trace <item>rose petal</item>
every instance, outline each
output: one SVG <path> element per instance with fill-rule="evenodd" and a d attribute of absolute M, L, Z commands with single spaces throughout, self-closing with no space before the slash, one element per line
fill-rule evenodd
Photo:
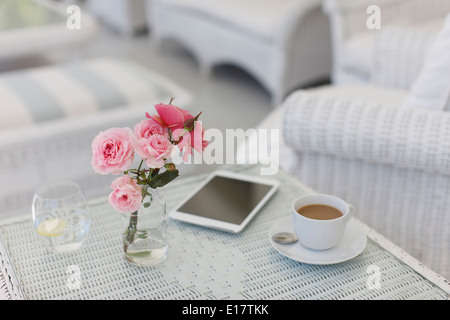
<path fill-rule="evenodd" d="M 160 117 L 164 122 L 167 127 L 175 128 L 180 127 L 182 127 L 184 123 L 184 116 L 183 112 L 180 111 L 180 109 L 171 105 L 159 104 L 154 106 L 157 112 Z"/>

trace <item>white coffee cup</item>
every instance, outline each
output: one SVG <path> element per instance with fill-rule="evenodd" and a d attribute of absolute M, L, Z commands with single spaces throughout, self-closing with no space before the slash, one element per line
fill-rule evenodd
<path fill-rule="evenodd" d="M 324 194 L 311 194 L 300 197 L 293 201 L 291 209 L 292 213 L 294 230 L 301 244 L 308 248 L 316 250 L 324 250 L 329 249 L 337 245 L 341 239 L 345 231 L 346 225 L 354 213 L 354 207 L 343 200 L 335 196 Z M 334 219 L 324 220 L 313 219 L 304 216 L 298 213 L 299 209 L 309 205 L 315 205 L 313 204 L 330 206 L 335 208 L 341 212 L 342 216 Z"/>

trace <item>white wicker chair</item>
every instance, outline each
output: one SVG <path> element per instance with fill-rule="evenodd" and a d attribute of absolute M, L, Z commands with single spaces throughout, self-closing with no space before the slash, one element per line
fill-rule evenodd
<path fill-rule="evenodd" d="M 446 16 L 450 11 L 450 2 L 446 0 L 433 0 L 427 1 L 417 0 L 325 0 L 323 7 L 330 20 L 333 57 L 332 81 L 336 84 L 351 83 L 363 83 L 374 82 L 391 86 L 398 85 L 404 88 L 410 85 L 415 75 L 422 65 L 423 56 L 433 37 L 443 25 Z M 376 5 L 380 7 L 381 28 L 372 30 L 367 27 L 367 21 L 371 14 L 367 12 L 367 8 L 372 5 Z M 393 68 L 398 70 L 380 76 L 379 69 L 380 59 L 386 59 L 385 54 L 388 54 L 385 73 Z M 409 54 L 412 45 L 423 47 L 421 53 L 415 56 Z M 403 80 L 399 82 L 395 79 L 391 79 L 392 75 L 403 76 Z M 403 68 L 403 72 L 396 72 Z M 413 51 L 417 53 L 416 47 Z M 418 38 L 422 39 L 418 43 Z"/>
<path fill-rule="evenodd" d="M 195 55 L 203 72 L 208 73 L 215 64 L 232 64 L 242 68 L 256 78 L 271 95 L 274 104 L 279 103 L 287 93 L 294 89 L 328 79 L 331 69 L 331 52 L 328 20 L 322 12 L 320 0 L 299 1 L 295 0 L 213 0 L 196 0 L 192 1 L 176 0 L 148 0 L 149 20 L 152 37 L 157 41 L 166 38 L 175 39 L 186 47 Z"/>
<path fill-rule="evenodd" d="M 356 217 L 384 235 L 427 266 L 448 279 L 450 275 L 450 200 L 448 196 L 450 189 L 450 113 L 407 108 L 401 106 L 408 96 L 408 91 L 364 85 L 335 85 L 294 92 L 260 124 L 259 128 L 282 130 L 281 141 L 271 141 L 271 148 L 279 148 L 280 167 L 319 192 L 330 193 L 341 197 L 354 205 L 356 209 Z"/>
<path fill-rule="evenodd" d="M 356 216 L 389 238 L 426 265 L 445 277 L 450 279 L 450 200 L 448 196 L 450 189 L 450 114 L 448 110 L 448 99 L 450 92 L 450 83 L 447 72 L 449 65 L 446 59 L 449 45 L 450 15 L 444 27 L 435 37 L 428 34 L 399 31 L 409 48 L 408 52 L 401 46 L 396 50 L 392 45 L 388 46 L 390 52 L 380 60 L 381 72 L 378 76 L 383 86 L 370 84 L 325 86 L 291 94 L 282 106 L 266 119 L 261 127 L 282 128 L 283 138 L 280 145 L 275 144 L 271 147 L 280 147 L 280 166 L 318 191 L 337 195 L 354 204 L 357 210 Z M 425 78 L 431 82 L 429 87 L 417 87 L 413 77 L 408 72 L 408 61 L 420 80 Z M 428 98 L 419 100 L 421 104 L 410 105 L 410 99 L 425 90 Z M 395 67 L 394 63 L 404 53 L 402 67 Z M 432 90 L 440 82 L 438 93 Z M 425 46 L 430 53 L 424 58 Z M 386 39 L 389 44 L 395 37 Z M 386 86 L 395 83 L 394 88 Z M 404 90 L 412 84 L 411 90 Z M 417 69 L 418 64 L 425 67 Z"/>

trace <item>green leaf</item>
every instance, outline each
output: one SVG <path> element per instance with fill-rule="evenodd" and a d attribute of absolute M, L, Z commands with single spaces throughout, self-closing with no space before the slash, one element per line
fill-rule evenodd
<path fill-rule="evenodd" d="M 168 163 L 164 164 L 164 167 L 169 171 L 173 171 L 177 168 L 176 167 L 174 163 Z"/>
<path fill-rule="evenodd" d="M 150 173 L 149 178 L 152 178 L 156 176 L 156 174 L 157 176 L 160 170 L 159 168 L 156 168 L 151 170 L 151 175 Z"/>
<path fill-rule="evenodd" d="M 179 171 L 176 169 L 172 171 L 166 171 L 152 178 L 148 185 L 152 188 L 156 188 L 165 186 L 167 184 L 173 180 L 179 175 Z"/>
<path fill-rule="evenodd" d="M 150 207 L 151 203 L 149 202 L 147 202 L 143 204 L 144 208 L 146 208 Z"/>

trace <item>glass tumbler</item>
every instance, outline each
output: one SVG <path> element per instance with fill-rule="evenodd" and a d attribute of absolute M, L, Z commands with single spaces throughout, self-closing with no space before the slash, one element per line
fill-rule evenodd
<path fill-rule="evenodd" d="M 88 203 L 79 185 L 73 182 L 67 181 L 50 183 L 42 186 L 37 189 L 34 195 L 32 206 L 32 213 L 33 227 L 42 243 L 51 251 L 58 253 L 63 253 L 72 251 L 80 248 L 87 235 L 90 223 L 90 215 Z"/>

